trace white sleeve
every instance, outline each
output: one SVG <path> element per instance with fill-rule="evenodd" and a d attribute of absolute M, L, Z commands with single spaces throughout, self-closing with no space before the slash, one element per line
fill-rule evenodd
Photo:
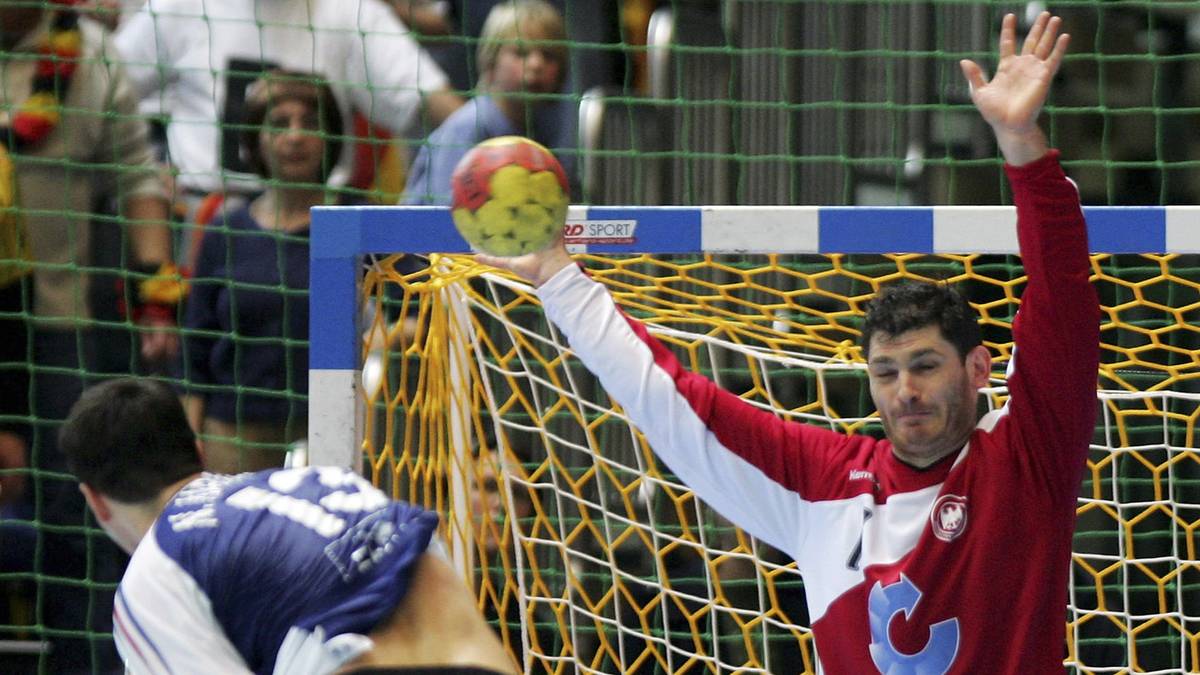
<path fill-rule="evenodd" d="M 135 96 L 139 101 L 152 97 L 156 98 L 160 87 L 160 66 L 171 63 L 164 49 L 160 54 L 160 46 L 158 38 L 160 22 L 169 21 L 167 17 L 158 15 L 159 11 L 164 11 L 156 0 L 150 0 L 136 12 L 127 17 L 113 36 L 113 42 L 123 61 L 127 78 L 133 86 Z"/>
<path fill-rule="evenodd" d="M 399 134 L 404 134 L 415 121 L 425 93 L 444 89 L 450 86 L 447 77 L 429 54 L 413 39 L 411 31 L 397 18 L 392 10 L 379 0 L 360 0 L 356 21 L 357 30 L 350 34 L 355 43 L 349 51 L 347 60 L 348 82 L 365 84 L 351 88 L 350 95 L 355 109 L 363 112 L 371 121 Z"/>
<path fill-rule="evenodd" d="M 672 374 L 686 369 L 674 359 L 659 363 L 649 341 L 639 336 L 604 286 L 590 279 L 576 264 L 566 266 L 536 290 L 547 316 L 568 339 L 572 352 L 600 381 L 602 385 L 644 435 L 657 456 L 686 485 L 716 511 L 751 534 L 795 556 L 805 536 L 808 506 L 799 493 L 745 458 L 753 455 L 777 457 L 804 446 L 798 435 L 812 432 L 804 425 L 786 423 L 771 414 L 756 409 L 706 378 L 695 377 L 685 393 Z M 846 436 L 818 429 L 825 442 L 842 442 Z M 719 435 L 714 427 L 738 431 Z M 753 449 L 748 451 L 745 444 L 752 441 Z"/>
<path fill-rule="evenodd" d="M 214 617 L 209 599 L 186 572 L 161 551 L 152 533 L 142 541 L 131 560 L 117 592 L 114 613 L 114 639 L 129 672 L 135 674 L 169 673 L 177 675 L 222 673 L 232 675 L 247 674 L 251 672 Z"/>

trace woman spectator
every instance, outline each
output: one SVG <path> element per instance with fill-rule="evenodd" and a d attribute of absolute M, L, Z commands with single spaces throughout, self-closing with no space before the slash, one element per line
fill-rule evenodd
<path fill-rule="evenodd" d="M 325 183 L 339 156 L 343 122 L 328 85 L 312 74 L 275 70 L 252 83 L 246 91 L 246 117 L 240 145 L 247 161 L 265 180 L 266 189 L 246 205 L 221 211 L 207 227 L 198 253 L 185 315 L 185 338 L 183 354 L 184 405 L 193 428 L 204 437 L 207 470 L 230 473 L 281 466 L 287 444 L 304 438 L 307 431 L 308 308 L 310 207 L 330 203 L 332 192 Z"/>

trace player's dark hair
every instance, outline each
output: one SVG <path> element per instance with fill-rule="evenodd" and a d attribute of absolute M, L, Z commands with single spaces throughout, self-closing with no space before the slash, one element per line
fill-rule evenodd
<path fill-rule="evenodd" d="M 323 79 L 311 73 L 277 69 L 266 72 L 246 88 L 243 127 L 241 134 L 241 148 L 250 167 L 261 176 L 271 178 L 269 166 L 261 151 L 260 136 L 263 124 L 272 108 L 282 102 L 290 100 L 299 101 L 317 112 L 321 125 L 320 132 L 325 143 L 325 152 L 320 179 L 324 182 L 337 164 L 340 154 L 344 128 L 341 114 L 331 89 Z"/>
<path fill-rule="evenodd" d="M 203 471 L 193 433 L 178 397 L 166 384 L 148 379 L 122 378 L 108 381 L 87 389 L 73 407 L 59 434 L 59 445 L 66 458 L 69 470 L 81 481 L 103 495 L 119 502 L 137 504 L 156 498 L 162 489 L 189 475 Z"/>
<path fill-rule="evenodd" d="M 948 284 L 914 280 L 904 280 L 883 286 L 867 306 L 860 344 L 864 357 L 868 358 L 872 336 L 879 333 L 889 336 L 898 336 L 905 332 L 933 325 L 938 327 L 942 337 L 955 346 L 960 357 L 965 360 L 968 353 L 983 342 L 977 314 L 964 297 Z"/>

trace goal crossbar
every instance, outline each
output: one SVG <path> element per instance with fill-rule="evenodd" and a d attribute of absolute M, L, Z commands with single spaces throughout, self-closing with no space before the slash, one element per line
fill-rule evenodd
<path fill-rule="evenodd" d="M 828 254 L 945 253 L 1017 254 L 1016 215 L 1012 206 L 856 207 L 776 206 L 628 207 L 572 207 L 567 216 L 568 244 L 572 252 L 606 254 Z M 346 430 L 347 419 L 360 423 L 361 338 L 358 315 L 361 256 L 376 253 L 469 253 L 470 247 L 454 228 L 448 207 L 339 207 L 313 208 L 311 234 L 309 462 L 350 467 L 360 452 L 361 431 Z M 1200 206 L 1150 206 L 1146 207 L 1084 207 L 1092 253 L 1200 253 Z"/>

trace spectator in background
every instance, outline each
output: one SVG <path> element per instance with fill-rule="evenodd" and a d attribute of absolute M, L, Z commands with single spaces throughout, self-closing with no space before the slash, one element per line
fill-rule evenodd
<path fill-rule="evenodd" d="M 4 227 L 9 236 L 22 231 L 29 237 L 16 248 L 6 247 L 5 256 L 16 250 L 33 262 L 32 303 L 21 297 L 28 272 L 18 264 L 18 281 L 5 283 L 28 323 L 15 334 L 8 334 L 31 371 L 32 386 L 0 392 L 0 397 L 25 407 L 37 423 L 29 452 L 34 472 L 25 492 L 25 506 L 38 515 L 41 551 L 27 562 L 38 575 L 40 624 L 54 631 L 109 632 L 112 594 L 98 584 L 117 579 L 123 561 L 114 547 L 92 545 L 79 533 L 87 511 L 74 481 L 62 478 L 67 466 L 55 441 L 55 431 L 87 383 L 94 356 L 94 330 L 88 305 L 91 211 L 101 198 L 118 202 L 133 270 L 126 295 L 132 319 L 140 326 L 141 355 L 151 361 L 174 356 L 176 333 L 160 329 L 173 322 L 174 312 L 169 303 L 177 299 L 180 285 L 170 266 L 170 238 L 166 223 L 168 204 L 147 140 L 146 125 L 136 115 L 136 102 L 123 70 L 108 57 L 114 52 L 100 28 L 57 4 L 0 0 L 0 112 L 0 141 L 6 148 L 1 173 L 13 176 L 16 214 L 24 219 L 24 227 Z M 48 673 L 92 672 L 116 660 L 109 644 L 92 645 L 85 639 L 53 634 Z M 92 661 L 93 647 L 100 656 Z"/>
<path fill-rule="evenodd" d="M 538 493 L 530 483 L 529 474 L 533 460 L 531 450 L 504 442 L 505 449 L 496 448 L 489 435 L 483 449 L 474 453 L 466 475 L 470 501 L 471 530 L 475 545 L 474 556 L 478 573 L 471 586 L 478 596 L 485 598 L 483 610 L 485 618 L 496 627 L 502 642 L 526 672 L 534 672 L 537 655 L 559 656 L 563 641 L 553 628 L 557 623 L 545 601 L 528 602 L 529 598 L 538 594 L 523 595 L 519 575 L 524 574 L 525 589 L 535 584 L 533 571 L 540 561 L 516 538 L 515 531 L 528 536 L 535 528 L 532 519 L 541 508 L 534 508 Z M 533 662 L 527 665 L 524 644 L 526 637 L 532 648 L 528 656 Z M 521 618 L 522 608 L 531 616 L 524 623 Z M 530 629 L 527 635 L 522 635 L 523 625 Z M 518 556 L 518 547 L 524 548 Z"/>
<path fill-rule="evenodd" d="M 202 238 L 185 315 L 186 338 L 183 358 L 184 404 L 192 428 L 205 437 L 208 471 L 231 473 L 281 466 L 286 445 L 307 436 L 308 303 L 310 207 L 329 203 L 330 193 L 325 183 L 341 149 L 342 118 L 329 86 L 311 74 L 273 70 L 248 87 L 241 150 L 268 188 L 247 205 L 219 213 Z"/>
<path fill-rule="evenodd" d="M 508 473 L 523 470 L 522 464 L 528 463 L 525 453 L 511 448 L 512 458 L 507 458 L 498 450 L 487 449 L 476 455 L 474 463 L 475 475 L 469 475 L 471 502 L 469 511 L 473 518 L 473 525 L 485 567 L 488 560 L 497 565 L 501 556 L 512 557 L 512 550 L 515 544 L 512 538 L 513 520 L 522 521 L 530 517 L 533 512 L 531 493 L 524 485 L 517 485 L 511 491 L 513 511 L 509 512 L 506 498 Z"/>
<path fill-rule="evenodd" d="M 567 55 L 562 14 L 545 0 L 516 0 L 496 5 L 488 15 L 477 51 L 477 61 L 481 76 L 477 87 L 478 95 L 453 114 L 432 134 L 421 148 L 411 168 L 404 198 L 406 204 L 444 205 L 450 203 L 450 177 L 459 160 L 478 142 L 495 137 L 509 135 L 527 136 L 552 149 L 574 147 L 573 130 L 563 130 L 560 102 L 550 96 L 562 91 L 566 74 Z M 559 153 L 558 158 L 574 184 L 575 178 L 573 155 Z"/>
<path fill-rule="evenodd" d="M 29 429 L 22 419 L 28 415 L 29 372 L 27 363 L 29 343 L 30 275 L 32 268 L 29 263 L 28 239 L 22 215 L 16 212 L 16 185 L 7 148 L 0 143 L 0 392 L 5 392 L 0 398 L 0 506 L 16 502 L 24 492 L 25 476 L 20 472 L 27 464 Z"/>
<path fill-rule="evenodd" d="M 116 31 L 126 19 L 144 5 L 147 0 L 76 0 L 75 6 L 82 13 L 111 31 Z"/>
<path fill-rule="evenodd" d="M 265 71 L 277 68 L 322 73 L 328 78 L 343 119 L 350 119 L 351 109 L 367 115 L 370 121 L 400 135 L 426 128 L 418 113 L 425 111 L 431 129 L 462 104 L 462 99 L 449 90 L 443 71 L 419 47 L 408 30 L 382 0 L 151 0 L 124 22 L 114 38 L 144 105 L 160 110 L 167 120 L 168 159 L 178 173 L 177 185 L 193 210 L 209 192 L 252 194 L 260 185 L 238 144 L 246 87 Z M 352 145 L 345 142 L 330 183 L 343 186 L 350 170 Z"/>
<path fill-rule="evenodd" d="M 446 3 L 438 0 L 388 0 L 399 19 L 423 36 L 442 36 L 449 35 L 452 30 L 451 22 L 446 10 Z"/>
<path fill-rule="evenodd" d="M 645 45 L 645 20 L 661 0 L 589 0 L 585 2 L 562 0 L 547 0 L 563 15 L 568 39 L 572 42 L 569 90 L 577 94 L 595 87 L 627 84 L 626 43 Z M 497 5 L 510 4 L 512 0 L 389 0 L 400 19 L 421 35 L 422 43 L 446 73 L 454 89 L 467 91 L 480 76 L 470 52 L 475 49 L 490 11 Z"/>

